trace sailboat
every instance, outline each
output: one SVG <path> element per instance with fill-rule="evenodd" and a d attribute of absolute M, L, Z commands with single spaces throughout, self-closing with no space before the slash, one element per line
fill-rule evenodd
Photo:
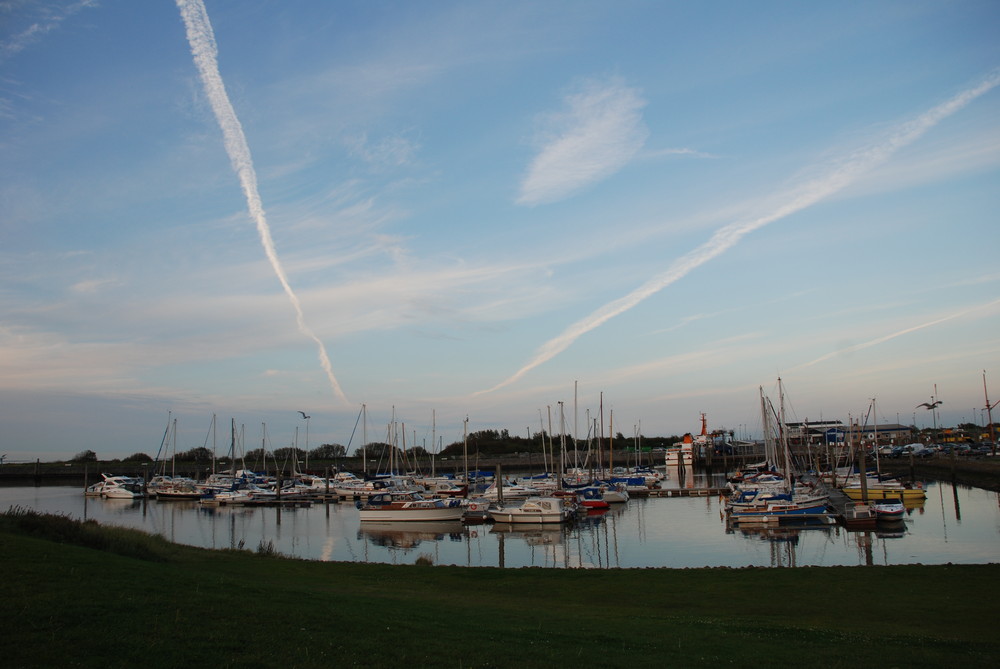
<path fill-rule="evenodd" d="M 737 522 L 779 521 L 783 518 L 827 518 L 827 495 L 819 491 L 795 491 L 795 477 L 784 417 L 784 396 L 779 377 L 780 410 L 776 413 L 760 387 L 762 421 L 764 432 L 766 461 L 763 466 L 773 473 L 765 479 L 757 476 L 755 480 L 731 484 L 735 490 L 726 503 L 726 511 L 730 518 Z M 777 440 L 772 437 L 770 418 L 774 414 L 777 420 Z"/>
<path fill-rule="evenodd" d="M 861 472 L 857 476 L 848 478 L 842 488 L 843 492 L 853 501 L 899 499 L 905 502 L 921 502 L 926 499 L 926 493 L 921 484 L 905 484 L 893 478 L 882 477 L 878 451 L 878 422 L 874 398 L 869 407 L 869 412 L 875 415 L 873 421 L 874 449 L 876 460 L 876 476 L 872 477 L 866 472 Z"/>

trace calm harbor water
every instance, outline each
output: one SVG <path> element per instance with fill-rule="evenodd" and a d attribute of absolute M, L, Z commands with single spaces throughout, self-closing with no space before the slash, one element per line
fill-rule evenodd
<path fill-rule="evenodd" d="M 583 516 L 571 525 L 550 528 L 523 528 L 506 525 L 447 523 L 361 523 L 353 503 L 315 503 L 310 507 L 205 507 L 196 503 L 87 499 L 78 486 L 0 487 L 0 509 L 16 506 L 141 529 L 179 543 L 209 548 L 245 548 L 251 550 L 268 541 L 281 554 L 313 560 L 411 564 L 420 558 L 439 564 L 479 567 L 620 568 L 729 566 L 806 566 L 971 563 L 1000 562 L 1000 493 L 931 481 L 924 504 L 908 510 L 904 522 L 867 531 L 848 531 L 838 526 L 741 530 L 727 527 L 722 505 L 718 496 L 636 499 L 600 515 Z M 695 477 L 695 486 L 708 483 Z"/>

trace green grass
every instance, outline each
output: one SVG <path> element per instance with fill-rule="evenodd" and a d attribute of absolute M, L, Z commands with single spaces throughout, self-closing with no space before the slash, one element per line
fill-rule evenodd
<path fill-rule="evenodd" d="M 519 667 L 756 666 L 891 667 L 908 665 L 982 667 L 1000 665 L 995 594 L 1000 583 L 1000 565 L 719 569 L 557 570 L 375 565 L 300 561 L 275 556 L 263 545 L 252 551 L 212 551 L 175 545 L 137 531 L 12 510 L 0 516 L 0 617 L 5 667 L 94 666 L 212 667 Z"/>

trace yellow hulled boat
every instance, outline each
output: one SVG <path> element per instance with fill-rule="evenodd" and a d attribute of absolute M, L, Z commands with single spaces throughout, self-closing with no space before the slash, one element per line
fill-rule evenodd
<path fill-rule="evenodd" d="M 867 496 L 869 500 L 892 499 L 901 499 L 905 502 L 914 502 L 926 499 L 926 491 L 921 487 L 908 487 L 898 483 L 877 482 L 867 484 Z M 862 501 L 862 489 L 859 483 L 845 485 L 842 490 L 852 501 Z"/>

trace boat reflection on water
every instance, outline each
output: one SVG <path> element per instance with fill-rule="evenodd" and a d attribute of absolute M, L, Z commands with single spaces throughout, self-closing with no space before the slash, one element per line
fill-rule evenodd
<path fill-rule="evenodd" d="M 902 538 L 906 532 L 906 525 L 905 520 L 901 519 L 880 520 L 877 524 L 875 532 L 875 536 L 882 539 L 889 538 Z"/>
<path fill-rule="evenodd" d="M 916 510 L 919 514 L 923 514 L 926 501 L 925 499 L 907 499 L 903 498 L 903 504 L 907 514 L 908 515 L 913 514 Z"/>
<path fill-rule="evenodd" d="M 554 546 L 562 543 L 568 534 L 566 526 L 558 524 L 546 525 L 531 525 L 504 523 L 494 523 L 490 530 L 491 534 L 502 534 L 507 539 L 520 539 L 530 546 Z"/>
<path fill-rule="evenodd" d="M 357 533 L 358 539 L 363 539 L 377 546 L 405 549 L 415 548 L 425 541 L 441 541 L 447 539 L 454 541 L 462 541 L 465 531 L 463 523 L 459 520 L 452 521 L 411 521 L 387 522 L 373 521 L 362 523 Z"/>
<path fill-rule="evenodd" d="M 726 518 L 726 534 L 734 534 L 738 533 L 745 537 L 768 541 L 786 542 L 793 539 L 797 542 L 798 538 L 803 531 L 822 531 L 828 534 L 833 530 L 834 525 L 824 519 L 810 518 L 799 520 L 791 524 L 734 522 L 733 518 Z"/>
<path fill-rule="evenodd" d="M 738 534 L 749 540 L 756 540 L 768 545 L 769 567 L 799 567 L 799 543 L 806 532 L 813 536 L 823 536 L 825 541 L 829 541 L 837 530 L 837 526 L 819 522 L 811 522 L 805 520 L 793 525 L 763 525 L 727 524 L 726 534 Z"/>
<path fill-rule="evenodd" d="M 555 525 L 526 525 L 503 523 L 495 523 L 490 530 L 490 535 L 496 537 L 498 550 L 498 563 L 500 567 L 506 566 L 508 543 L 513 552 L 523 552 L 522 548 L 527 547 L 528 560 L 526 566 L 592 568 L 622 567 L 618 546 L 616 524 L 627 511 L 620 504 L 610 508 L 578 513 L 570 523 Z"/>
<path fill-rule="evenodd" d="M 273 546 L 274 551 L 293 558 L 364 563 L 453 565 L 475 567 L 605 568 L 795 566 L 980 563 L 1000 553 L 1000 493 L 943 482 L 926 482 L 927 500 L 904 504 L 903 524 L 878 522 L 865 530 L 835 525 L 726 526 L 726 513 L 718 496 L 681 495 L 664 498 L 637 496 L 604 512 L 575 514 L 572 521 L 557 526 L 469 524 L 458 521 L 361 521 L 354 504 L 333 502 L 299 506 L 206 507 L 198 502 L 114 499 L 84 496 L 78 486 L 0 486 L 0 509 L 15 506 L 146 531 L 178 543 L 212 549 L 245 549 Z"/>
<path fill-rule="evenodd" d="M 507 542 L 511 540 L 522 542 L 527 546 L 529 566 L 554 567 L 564 567 L 568 565 L 567 547 L 567 539 L 571 531 L 567 524 L 540 524 L 532 525 L 505 523 L 494 523 L 490 529 L 489 534 L 496 537 L 498 566 L 502 568 L 507 565 Z"/>

